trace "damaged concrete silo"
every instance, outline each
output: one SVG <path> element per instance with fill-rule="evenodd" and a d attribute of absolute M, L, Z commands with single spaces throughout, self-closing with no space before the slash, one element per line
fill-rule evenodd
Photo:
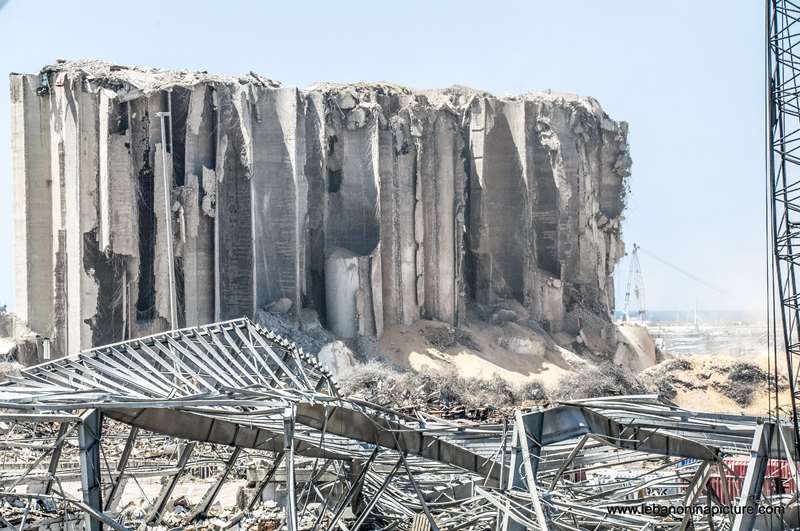
<path fill-rule="evenodd" d="M 611 120 L 592 98 L 541 92 L 505 99 L 464 88 L 417 92 L 390 84 L 318 85 L 302 91 L 251 74 L 241 78 L 125 67 L 96 62 L 67 62 L 49 66 L 37 75 L 12 74 L 17 297 L 16 310 L 32 329 L 53 338 L 56 355 L 171 328 L 251 315 L 258 309 L 287 299 L 293 309 L 315 309 L 327 327 L 343 337 L 380 336 L 384 329 L 423 318 L 458 324 L 470 307 L 514 299 L 550 332 L 579 336 L 594 352 L 614 351 L 612 271 L 622 251 L 620 225 L 630 164 L 626 124 Z"/>

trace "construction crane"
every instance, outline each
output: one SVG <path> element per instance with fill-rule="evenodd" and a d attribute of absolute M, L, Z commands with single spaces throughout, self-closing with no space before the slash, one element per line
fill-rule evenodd
<path fill-rule="evenodd" d="M 631 294 L 635 297 L 639 308 L 638 315 L 641 321 L 647 321 L 647 316 L 643 276 L 639 256 L 645 254 L 665 266 L 682 275 L 700 286 L 704 286 L 721 295 L 726 295 L 724 291 L 716 286 L 694 274 L 644 248 L 638 244 L 634 244 L 629 267 L 628 279 L 626 286 L 625 300 L 623 312 L 623 321 L 629 321 L 631 318 L 630 312 L 631 304 Z M 695 301 L 695 326 L 697 318 L 696 316 L 697 310 Z"/>
<path fill-rule="evenodd" d="M 780 316 L 790 391 L 791 420 L 793 424 L 795 455 L 800 455 L 800 430 L 797 411 L 798 387 L 796 365 L 800 355 L 800 295 L 797 278 L 800 274 L 800 157 L 797 152 L 800 142 L 800 63 L 797 58 L 800 35 L 800 5 L 790 0 L 766 0 L 766 129 L 768 230 L 771 234 L 773 272 L 771 295 L 779 299 Z M 777 347 L 775 368 L 777 377 Z M 778 333 L 776 325 L 773 332 Z"/>
<path fill-rule="evenodd" d="M 630 310 L 631 294 L 633 293 L 636 299 L 639 321 L 646 322 L 647 317 L 643 276 L 639 259 L 639 253 L 640 247 L 634 243 L 630 259 L 623 314 L 623 321 L 627 322 L 631 320 Z"/>

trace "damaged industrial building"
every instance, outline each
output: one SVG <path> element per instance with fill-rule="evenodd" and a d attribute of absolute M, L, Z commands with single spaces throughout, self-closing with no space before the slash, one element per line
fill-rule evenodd
<path fill-rule="evenodd" d="M 614 320 L 613 270 L 624 251 L 620 233 L 631 165 L 625 122 L 613 121 L 593 98 L 545 91 L 503 98 L 464 87 L 419 91 L 386 83 L 288 87 L 252 72 L 240 77 L 129 67 L 94 61 L 59 61 L 35 74 L 11 74 L 15 239 L 16 313 L 37 338 L 22 370 L 0 383 L 0 529 L 96 530 L 100 529 L 383 530 L 521 530 L 764 529 L 797 523 L 796 432 L 778 420 L 687 411 L 658 394 L 537 402 L 490 418 L 442 418 L 423 408 L 402 409 L 344 392 L 332 370 L 342 349 L 321 349 L 309 333 L 357 348 L 367 361 L 379 339 L 422 320 L 449 326 L 436 342 L 479 342 L 464 333 L 466 322 L 502 325 L 502 345 L 560 350 L 575 363 L 601 360 L 651 366 L 657 360 L 637 358 Z M 264 325 L 263 314 L 292 316 L 273 327 Z M 705 509 L 677 513 L 668 507 Z"/>
<path fill-rule="evenodd" d="M 613 267 L 624 251 L 619 230 L 630 166 L 626 123 L 612 121 L 592 98 L 541 92 L 504 98 L 465 88 L 418 91 L 388 84 L 318 85 L 299 91 L 253 73 L 239 78 L 118 66 L 100 62 L 60 62 L 35 75 L 12 75 L 17 313 L 33 331 L 49 339 L 53 357 L 162 331 L 246 316 L 273 305 L 315 312 L 325 327 L 341 338 L 380 337 L 385 328 L 423 318 L 458 325 L 472 302 L 489 306 L 505 299 L 521 304 L 546 331 L 580 338 L 596 354 L 614 353 L 617 339 L 609 313 L 613 306 Z"/>

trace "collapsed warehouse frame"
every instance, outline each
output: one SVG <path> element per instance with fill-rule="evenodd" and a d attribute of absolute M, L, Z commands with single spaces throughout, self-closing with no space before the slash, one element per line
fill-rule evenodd
<path fill-rule="evenodd" d="M 103 347 L 27 369 L 0 387 L 0 418 L 6 425 L 2 448 L 29 452 L 24 466 L 2 466 L 0 476 L 0 525 L 16 529 L 84 521 L 84 529 L 132 529 L 158 525 L 167 512 L 177 482 L 189 467 L 193 452 L 202 447 L 221 448 L 215 479 L 177 527 L 203 521 L 223 487 L 243 461 L 261 457 L 267 465 L 236 513 L 227 516 L 225 527 L 242 528 L 270 482 L 278 481 L 286 493 L 280 517 L 288 529 L 421 529 L 640 529 L 646 527 L 750 530 L 761 515 L 744 511 L 736 515 L 718 511 L 701 517 L 691 514 L 638 514 L 618 510 L 647 503 L 717 507 L 735 503 L 740 507 L 788 506 L 796 497 L 796 488 L 773 484 L 767 466 L 785 448 L 793 448 L 792 429 L 750 417 L 691 413 L 653 396 L 605 398 L 567 403 L 529 413 L 518 412 L 502 425 L 442 420 L 420 411 L 411 416 L 343 395 L 329 372 L 293 344 L 244 319 L 160 334 Z M 161 492 L 136 519 L 116 510 L 127 482 L 151 474 L 165 476 Z M 142 438 L 158 436 L 177 440 L 177 462 L 137 458 Z M 733 473 L 724 458 L 737 455 L 750 456 L 740 492 L 732 492 L 727 477 Z M 63 485 L 70 474 L 79 476 L 81 495 L 72 495 Z M 791 478 L 796 486 L 797 470 L 789 459 Z M 67 467 L 67 454 L 78 466 Z"/>

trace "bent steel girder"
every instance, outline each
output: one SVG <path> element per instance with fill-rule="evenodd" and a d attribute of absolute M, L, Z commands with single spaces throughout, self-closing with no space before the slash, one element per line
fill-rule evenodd
<path fill-rule="evenodd" d="M 288 341 L 244 319 L 178 330 L 102 347 L 26 369 L 13 381 L 0 387 L 0 407 L 32 412 L 99 410 L 112 419 L 143 429 L 190 440 L 268 451 L 283 451 L 283 409 L 293 404 L 297 411 L 294 450 L 298 455 L 331 459 L 366 458 L 370 452 L 365 443 L 426 458 L 486 477 L 491 484 L 497 484 L 501 467 L 493 460 L 440 437 L 439 433 L 459 431 L 451 426 L 429 423 L 429 429 L 396 413 L 367 403 L 339 398 L 336 385 L 328 371 Z"/>
<path fill-rule="evenodd" d="M 20 377 L 0 386 L 0 418 L 18 422 L 55 421 L 78 425 L 86 410 L 140 429 L 193 441 L 272 452 L 291 461 L 295 454 L 336 463 L 375 460 L 358 485 L 343 475 L 337 481 L 346 489 L 358 488 L 366 498 L 378 496 L 359 519 L 363 523 L 369 515 L 400 527 L 417 513 L 427 512 L 442 530 L 474 525 L 483 529 L 502 521 L 511 529 L 522 527 L 565 529 L 590 528 L 608 524 L 621 529 L 637 529 L 663 522 L 649 515 L 608 515 L 606 508 L 626 502 L 626 497 L 645 488 L 671 489 L 668 499 L 682 500 L 697 495 L 698 464 L 680 465 L 688 457 L 709 464 L 730 453 L 748 453 L 757 421 L 750 417 L 689 412 L 653 396 L 610 397 L 567 403 L 520 416 L 524 430 L 517 432 L 515 448 L 505 449 L 513 426 L 449 422 L 424 414 L 415 419 L 355 398 L 339 397 L 336 384 L 326 370 L 292 344 L 245 319 L 171 332 L 100 348 L 24 370 Z M 645 463 L 648 473 L 625 485 L 612 477 L 599 480 L 581 473 Z M 5 483 L 15 484 L 32 472 L 42 474 L 50 453 L 43 453 L 20 474 L 5 478 Z M 106 522 L 96 500 L 91 500 L 94 520 Z M 522 480 L 521 468 L 525 468 L 524 478 L 537 477 L 535 489 Z M 289 511 L 295 518 L 301 506 L 294 504 Z M 287 417 L 291 422 L 291 436 L 286 437 Z M 783 425 L 783 439 L 792 439 Z M 529 441 L 526 453 L 519 443 Z M 108 478 L 120 475 L 109 469 Z M 575 441 L 584 441 L 576 451 Z"/>
<path fill-rule="evenodd" d="M 523 422 L 536 450 L 544 446 L 588 435 L 594 435 L 596 439 L 605 441 L 609 445 L 621 449 L 674 457 L 690 458 L 715 462 L 719 460 L 719 450 L 679 436 L 662 433 L 656 428 L 642 427 L 634 423 L 622 423 L 588 408 L 575 406 L 561 406 L 554 408 L 521 416 Z"/>

